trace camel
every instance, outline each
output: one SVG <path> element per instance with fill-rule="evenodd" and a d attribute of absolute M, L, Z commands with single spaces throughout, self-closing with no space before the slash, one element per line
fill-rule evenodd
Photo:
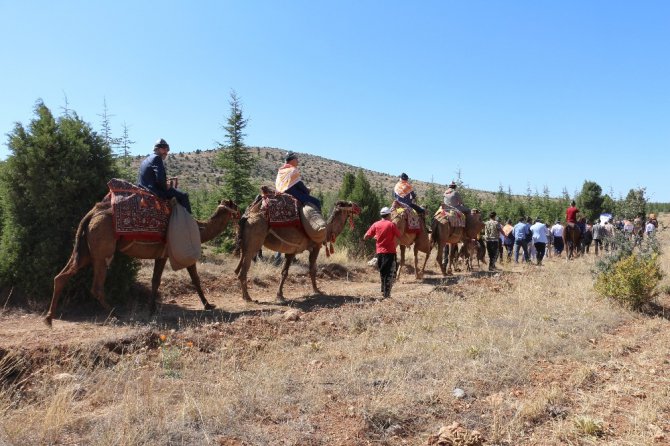
<path fill-rule="evenodd" d="M 414 233 L 406 232 L 407 226 L 407 219 L 403 217 L 403 212 L 394 214 L 392 220 L 396 225 L 402 235 L 398 242 L 400 249 L 400 259 L 396 276 L 397 281 L 401 270 L 405 263 L 405 252 L 407 247 L 414 246 L 414 262 L 415 276 L 417 280 L 421 280 L 424 275 L 426 266 L 432 246 L 429 239 L 429 232 L 422 218 L 422 229 L 421 233 Z M 419 271 L 418 264 L 418 252 L 422 252 L 426 254 L 422 267 Z"/>
<path fill-rule="evenodd" d="M 574 257 L 578 257 L 580 253 L 581 232 L 578 226 L 574 224 L 567 223 L 564 227 L 563 235 L 563 239 L 566 252 L 566 260 L 570 260 Z"/>
<path fill-rule="evenodd" d="M 52 318 L 62 291 L 68 280 L 78 271 L 91 263 L 94 272 L 91 292 L 106 311 L 112 311 L 104 296 L 104 284 L 108 265 L 110 264 L 115 252 L 121 252 L 131 257 L 143 259 L 155 259 L 152 281 L 152 293 L 150 308 L 152 315 L 155 310 L 159 287 L 163 271 L 168 258 L 165 243 L 156 241 L 147 242 L 119 239 L 115 239 L 111 202 L 106 200 L 96 204 L 82 219 L 77 230 L 73 252 L 68 262 L 61 272 L 54 279 L 54 289 L 51 303 L 44 321 L 48 326 L 52 326 Z M 220 201 L 214 214 L 205 222 L 198 221 L 201 242 L 209 241 L 223 232 L 231 218 L 239 218 L 238 206 L 231 200 Z M 186 268 L 206 311 L 214 309 L 215 305 L 209 303 L 205 298 L 195 264 Z"/>
<path fill-rule="evenodd" d="M 252 301 L 247 288 L 247 275 L 253 258 L 262 247 L 285 254 L 285 261 L 281 272 L 281 276 L 277 293 L 277 300 L 284 303 L 283 286 L 288 274 L 289 268 L 296 254 L 309 250 L 309 273 L 314 293 L 321 294 L 316 283 L 316 262 L 322 243 L 317 243 L 308 238 L 303 229 L 298 227 L 270 227 L 266 215 L 260 210 L 262 204 L 258 201 L 251 205 L 244 217 L 240 221 L 237 239 L 237 247 L 240 251 L 240 260 L 235 270 L 241 285 L 243 299 L 248 302 Z M 360 213 L 360 208 L 356 203 L 344 201 L 337 201 L 327 222 L 326 235 L 326 242 L 334 242 L 335 238 L 341 233 L 348 218 Z"/>
<path fill-rule="evenodd" d="M 480 213 L 473 210 L 468 214 L 466 214 L 466 227 L 454 227 L 450 224 L 448 219 L 444 222 L 434 219 L 431 226 L 432 231 L 431 236 L 431 244 L 437 245 L 437 262 L 441 269 L 443 275 L 452 275 L 452 266 L 456 261 L 459 255 L 458 246 L 460 242 L 466 243 L 470 240 L 477 239 L 484 225 L 481 219 Z M 443 261 L 444 249 L 446 245 L 450 245 L 449 256 L 446 267 Z"/>

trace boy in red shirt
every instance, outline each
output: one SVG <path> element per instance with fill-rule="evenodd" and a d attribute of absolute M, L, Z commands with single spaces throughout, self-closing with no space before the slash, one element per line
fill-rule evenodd
<path fill-rule="evenodd" d="M 383 207 L 380 212 L 381 219 L 372 224 L 365 234 L 363 239 L 376 238 L 377 266 L 380 272 L 381 284 L 381 290 L 384 298 L 389 298 L 396 270 L 396 239 L 402 236 L 396 225 L 390 220 L 391 209 L 387 207 Z"/>

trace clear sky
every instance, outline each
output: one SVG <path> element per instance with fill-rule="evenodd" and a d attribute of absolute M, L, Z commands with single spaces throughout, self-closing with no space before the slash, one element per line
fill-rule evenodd
<path fill-rule="evenodd" d="M 248 123 L 245 142 L 251 146 L 267 146 L 309 153 L 394 175 L 406 172 L 414 179 L 447 183 L 460 174 L 469 187 L 495 191 L 501 186 L 518 194 L 548 188 L 552 197 L 581 190 L 584 180 L 594 181 L 617 198 L 632 188 L 646 187 L 649 200 L 670 202 L 670 1 L 490 1 L 275 0 L 205 1 L 68 1 L 0 0 L 0 133 L 0 160 L 8 157 L 7 136 L 15 122 L 28 123 L 39 98 L 57 115 L 65 103 L 99 131 L 104 100 L 111 115 L 112 132 L 119 137 L 124 121 L 129 129 L 134 154 L 149 154 L 156 139 L 165 137 L 174 152 L 212 148 L 225 137 L 221 127 L 228 115 L 231 89 L 239 95 Z"/>

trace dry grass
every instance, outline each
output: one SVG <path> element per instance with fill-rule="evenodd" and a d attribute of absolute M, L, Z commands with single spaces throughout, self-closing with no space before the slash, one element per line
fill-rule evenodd
<path fill-rule="evenodd" d="M 430 276 L 431 285 L 415 283 L 406 275 L 390 300 L 365 299 L 331 308 L 314 308 L 297 321 L 288 323 L 276 311 L 240 317 L 229 323 L 193 323 L 173 332 L 155 329 L 166 338 L 156 343 L 141 337 L 122 354 L 103 360 L 87 351 L 46 361 L 24 387 L 5 386 L 0 393 L 0 444 L 93 444 L 98 445 L 243 444 L 425 444 L 429 436 L 454 420 L 483 433 L 489 444 L 662 444 L 670 413 L 670 377 L 666 350 L 648 351 L 647 347 L 669 331 L 668 319 L 633 313 L 594 295 L 590 270 L 592 258 L 574 261 L 550 260 L 542 268 L 505 265 L 503 275 L 476 274 L 456 282 Z M 319 264 L 341 264 L 352 276 L 338 280 L 335 295 L 374 296 L 378 287 L 375 271 L 339 252 Z M 267 262 L 256 262 L 250 273 L 257 290 L 274 287 L 279 270 Z M 228 276 L 233 259 L 199 266 L 202 277 L 211 279 Z M 290 275 L 304 281 L 307 259 L 302 256 Z M 185 280 L 184 274 L 166 272 L 167 288 Z M 217 286 L 237 292 L 234 282 Z M 454 388 L 465 390 L 464 398 L 455 398 Z M 666 256 L 662 258 L 664 272 L 670 270 Z M 70 377 L 55 379 L 59 373 L 69 373 Z"/>

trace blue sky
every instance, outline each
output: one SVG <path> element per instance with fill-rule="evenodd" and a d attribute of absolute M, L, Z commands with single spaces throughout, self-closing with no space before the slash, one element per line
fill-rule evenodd
<path fill-rule="evenodd" d="M 16 122 L 28 124 L 39 97 L 58 115 L 65 103 L 99 131 L 104 100 L 111 115 L 112 132 L 120 136 L 124 121 L 129 129 L 134 154 L 148 154 L 156 138 L 166 138 L 173 152 L 212 148 L 225 137 L 221 127 L 228 115 L 231 89 L 237 92 L 248 120 L 246 143 L 251 146 L 269 146 L 314 154 L 393 175 L 406 172 L 414 179 L 447 183 L 460 174 L 469 187 L 486 190 L 510 187 L 515 194 L 548 188 L 552 196 L 580 191 L 584 180 L 594 181 L 617 198 L 631 188 L 646 187 L 649 200 L 670 202 L 670 188 L 667 179 L 670 154 L 670 1 L 413 1 L 163 1 L 0 1 L 0 56 L 2 60 L 0 98 L 0 160 L 8 157 L 7 136 Z"/>

